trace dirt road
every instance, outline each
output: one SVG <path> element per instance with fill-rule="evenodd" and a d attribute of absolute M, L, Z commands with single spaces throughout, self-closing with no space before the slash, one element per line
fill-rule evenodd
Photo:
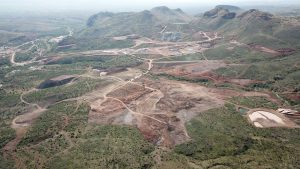
<path fill-rule="evenodd" d="M 145 72 L 137 74 L 129 80 L 126 81 L 117 76 L 102 76 L 100 77 L 88 74 L 78 75 L 78 78 L 109 79 L 116 81 L 105 88 L 94 91 L 83 96 L 61 101 L 81 100 L 88 102 L 101 98 L 101 103 L 102 103 L 109 99 L 119 102 L 125 108 L 133 115 L 146 119 L 157 122 L 165 126 L 170 125 L 160 118 L 154 116 L 160 116 L 160 114 L 151 114 L 152 111 L 156 109 L 157 103 L 164 97 L 164 93 L 155 87 L 135 82 L 150 72 L 156 63 L 191 63 L 198 62 L 198 60 L 192 61 L 172 61 L 163 62 L 158 60 L 173 53 L 172 48 L 182 48 L 182 50 L 175 54 L 182 55 L 186 51 L 193 50 L 190 52 L 198 52 L 203 50 L 198 43 L 212 41 L 219 38 L 217 34 L 213 37 L 208 36 L 206 33 L 203 33 L 209 40 L 193 42 L 161 42 L 148 39 L 144 41 L 141 40 L 136 43 L 139 45 L 150 42 L 157 45 L 168 45 L 164 47 L 159 47 L 147 48 L 153 51 L 156 51 L 163 56 L 153 59 L 147 59 L 136 56 L 138 49 L 129 48 L 106 50 L 93 50 L 74 53 L 70 52 L 66 53 L 60 53 L 57 55 L 62 57 L 77 54 L 81 54 L 89 56 L 94 55 L 123 55 L 125 54 L 130 55 L 139 60 L 144 61 L 147 65 L 147 69 Z M 15 129 L 17 134 L 16 138 L 7 144 L 5 150 L 11 153 L 15 150 L 18 143 L 24 136 L 29 126 L 43 113 L 48 110 L 35 103 L 30 103 L 24 100 L 23 96 L 37 89 L 33 89 L 23 93 L 20 97 L 21 101 L 31 107 L 29 111 L 13 119 L 11 126 Z M 140 100 L 137 104 L 136 110 L 132 110 L 129 106 L 120 99 L 113 97 L 107 95 L 128 85 L 136 85 L 142 87 L 146 90 L 150 90 L 152 93 L 148 95 L 145 99 Z M 27 42 L 11 50 L 12 54 L 10 60 L 13 65 L 18 66 L 22 66 L 36 62 L 36 57 L 29 61 L 25 62 L 17 63 L 15 59 L 16 52 L 20 51 L 20 47 L 31 43 L 31 46 L 26 50 L 29 50 L 36 46 L 35 41 Z M 183 124 L 180 124 L 186 138 L 189 138 Z M 71 31 L 68 36 L 72 36 Z M 203 55 L 204 59 L 208 59 Z"/>

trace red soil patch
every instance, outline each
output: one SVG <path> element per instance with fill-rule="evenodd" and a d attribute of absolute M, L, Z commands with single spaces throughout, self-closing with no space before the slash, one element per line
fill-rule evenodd
<path fill-rule="evenodd" d="M 292 101 L 296 102 L 300 102 L 300 93 L 292 93 L 288 94 L 284 94 L 284 98 L 285 97 Z"/>
<path fill-rule="evenodd" d="M 115 100 L 109 99 L 103 102 L 101 101 L 104 101 L 100 99 L 91 103 L 91 110 L 89 114 L 89 121 L 90 123 L 105 124 L 113 124 L 117 121 L 119 122 L 117 119 L 117 118 L 126 114 L 126 108 L 119 102 Z"/>
<path fill-rule="evenodd" d="M 183 125 L 181 120 L 175 116 L 170 117 L 164 114 L 157 114 L 153 115 L 154 118 L 159 119 L 165 122 L 166 122 L 166 124 L 157 122 L 152 120 L 148 118 L 142 118 L 142 120 L 138 125 L 138 127 L 144 136 L 147 140 L 154 143 L 154 144 L 161 145 L 168 147 L 172 147 L 173 145 L 180 144 L 188 140 L 189 140 L 189 138 L 186 133 Z"/>
<path fill-rule="evenodd" d="M 268 53 L 274 56 L 278 56 L 282 54 L 281 53 L 275 50 L 259 45 L 252 43 L 248 44 L 248 45 L 250 48 L 251 49 L 266 53 Z"/>
<path fill-rule="evenodd" d="M 286 56 L 291 55 L 297 52 L 295 51 L 297 50 L 290 48 L 283 48 L 275 50 L 281 54 L 281 56 Z"/>
<path fill-rule="evenodd" d="M 234 91 L 235 90 L 210 88 L 191 83 L 174 81 L 163 79 L 153 80 L 143 77 L 136 82 L 146 86 L 130 83 L 118 89 L 113 92 L 109 93 L 108 98 L 102 98 L 97 101 L 91 103 L 91 110 L 89 116 L 89 122 L 100 124 L 110 124 L 129 125 L 136 126 L 141 132 L 145 139 L 158 145 L 169 147 L 186 142 L 190 139 L 186 131 L 185 123 L 200 113 L 213 108 L 222 107 L 225 103 L 227 99 L 233 96 L 253 95 L 264 96 L 268 94 Z M 153 88 L 157 90 L 151 90 L 148 88 Z"/>
<path fill-rule="evenodd" d="M 255 83 L 260 82 L 260 81 L 248 79 L 236 79 L 232 78 L 224 77 L 212 72 L 208 72 L 206 73 L 198 75 L 201 77 L 210 79 L 214 81 L 214 83 L 218 84 L 225 83 L 230 83 L 241 86 L 247 86 L 247 85 Z"/>

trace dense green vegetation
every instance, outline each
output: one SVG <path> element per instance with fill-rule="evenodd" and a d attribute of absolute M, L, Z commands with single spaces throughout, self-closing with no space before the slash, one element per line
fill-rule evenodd
<path fill-rule="evenodd" d="M 32 46 L 34 47 L 30 47 L 24 52 L 17 52 L 15 56 L 15 61 L 18 62 L 28 61 L 38 56 L 38 51 L 36 50 L 38 50 L 37 46 Z"/>
<path fill-rule="evenodd" d="M 149 143 L 145 141 L 137 129 L 129 127 L 121 126 L 90 126 L 90 129 L 81 137 L 82 141 L 78 143 L 78 147 L 70 149 L 68 153 L 61 156 L 56 157 L 48 163 L 47 167 L 50 168 L 125 168 L 131 169 L 146 168 L 151 168 L 154 163 L 151 158 L 150 153 L 154 150 L 154 146 Z M 75 161 L 72 159 L 78 159 Z"/>
<path fill-rule="evenodd" d="M 139 61 L 132 56 L 91 56 L 87 57 L 75 56 L 73 57 L 65 57 L 49 63 L 49 65 L 57 64 L 62 65 L 68 65 L 71 67 L 80 67 L 84 68 L 91 67 L 98 69 L 103 69 L 119 67 L 125 67 L 123 68 L 129 67 L 136 66 L 142 63 Z"/>
<path fill-rule="evenodd" d="M 144 140 L 142 136 L 136 128 L 124 126 L 107 126 L 89 125 L 87 124 L 89 108 L 86 104 L 76 105 L 76 102 L 66 102 L 49 107 L 49 110 L 39 117 L 36 122 L 27 133 L 25 137 L 19 145 L 18 156 L 25 161 L 26 166 L 30 168 L 41 166 L 48 168 L 105 168 L 149 168 L 154 164 L 150 157 L 151 152 L 154 150 L 154 146 Z M 39 154 L 38 160 L 33 160 L 35 154 Z M 31 146 L 30 151 L 26 151 L 26 146 Z"/>
<path fill-rule="evenodd" d="M 29 61 L 30 60 L 33 58 L 33 54 L 31 53 L 32 54 L 28 53 L 16 53 L 15 60 L 17 62 Z"/>
<path fill-rule="evenodd" d="M 3 125 L 5 126 L 1 125 L 0 128 L 0 135 L 1 133 L 0 142 L 0 148 L 2 148 L 11 140 L 15 138 L 15 134 L 13 129 L 9 126 Z"/>
<path fill-rule="evenodd" d="M 186 155 L 189 160 L 196 164 L 205 168 L 217 167 L 226 168 L 296 168 L 300 165 L 298 159 L 300 142 L 298 138 L 300 131 L 299 129 L 258 129 L 247 123 L 246 119 L 238 113 L 232 105 L 227 105 L 222 108 L 209 110 L 208 112 L 202 114 L 187 124 L 189 133 L 192 138 L 190 142 L 180 145 L 175 148 L 175 152 Z"/>
<path fill-rule="evenodd" d="M 73 137 L 80 132 L 78 129 L 82 129 L 86 126 L 87 122 L 89 107 L 84 104 L 80 105 L 76 105 L 76 102 L 66 102 L 57 104 L 50 107 L 49 110 L 44 113 L 38 118 L 36 123 L 32 126 L 25 136 L 20 144 L 20 147 L 24 146 L 28 144 L 35 144 L 48 138 L 51 138 L 56 135 L 62 130 L 71 133 Z M 69 122 L 66 122 L 66 118 L 67 120 Z"/>
<path fill-rule="evenodd" d="M 84 38 L 77 39 L 74 37 L 69 37 L 65 39 L 58 44 L 60 46 L 70 45 L 74 45 L 74 47 L 65 49 L 60 49 L 58 48 L 55 50 L 60 51 L 70 51 L 74 50 L 76 51 L 81 50 L 79 51 L 86 50 L 97 50 L 106 49 L 125 48 L 132 47 L 134 44 L 133 40 L 114 40 L 111 38 L 96 38 L 98 39 Z"/>
<path fill-rule="evenodd" d="M 19 114 L 24 110 L 24 105 L 20 104 L 19 94 L 14 92 L 9 92 L 0 89 L 0 140 L 0 148 L 2 151 L 2 149 L 9 141 L 14 139 L 15 137 L 15 133 L 14 129 L 11 128 L 11 121 L 15 116 Z M 13 168 L 14 164 L 14 161 L 10 158 L 6 159 L 3 155 L 3 154 L 1 150 L 0 158 L 0 168 Z"/>
<path fill-rule="evenodd" d="M 231 36 L 241 42 L 248 43 L 253 43 L 267 47 L 275 49 L 282 48 L 299 48 L 299 41 L 296 40 L 300 37 L 298 24 L 290 24 L 291 22 L 295 22 L 292 18 L 286 17 L 282 17 L 265 12 L 254 9 L 249 10 L 242 13 L 237 13 L 235 17 L 231 18 L 223 18 L 229 16 L 229 11 L 222 9 L 215 8 L 208 13 L 214 12 L 213 16 L 208 17 L 204 16 L 205 17 L 199 16 L 198 22 L 194 22 L 193 25 L 202 29 L 209 31 L 214 30 L 219 32 L 229 37 Z"/>
<path fill-rule="evenodd" d="M 9 168 L 12 169 L 16 166 L 14 166 L 14 161 L 11 159 L 5 159 L 1 153 L 0 158 L 0 166 L 3 167 Z"/>
<path fill-rule="evenodd" d="M 24 104 L 21 103 L 20 98 L 20 94 L 16 92 L 9 92 L 0 89 L 0 118 L 1 122 L 0 123 L 2 127 L 10 127 L 10 120 L 14 118 L 17 115 L 21 113 L 24 108 Z"/>
<path fill-rule="evenodd" d="M 7 58 L 0 58 L 0 65 L 0 69 L 3 69 L 1 67 L 4 66 L 10 65 L 9 58 L 5 57 Z"/>
<path fill-rule="evenodd" d="M 232 66 L 224 68 L 221 68 L 215 71 L 216 73 L 226 77 L 230 77 L 234 78 L 238 77 L 240 78 L 257 80 L 262 81 L 257 85 L 251 87 L 264 88 L 268 88 L 272 90 L 277 92 L 288 91 L 293 91 L 297 89 L 299 78 L 300 80 L 300 70 L 297 64 L 298 59 L 300 54 L 295 54 L 290 56 L 271 59 L 265 61 L 255 62 L 249 65 L 242 65 Z"/>
<path fill-rule="evenodd" d="M 0 88 L 0 96 L 1 94 L 0 101 L 0 106 L 1 108 L 8 107 L 12 107 L 16 106 L 19 102 L 19 100 L 20 94 L 12 92 L 6 92 L 5 90 L 1 90 Z"/>

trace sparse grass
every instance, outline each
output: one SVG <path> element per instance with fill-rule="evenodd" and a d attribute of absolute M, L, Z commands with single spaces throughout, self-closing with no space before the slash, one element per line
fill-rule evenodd
<path fill-rule="evenodd" d="M 195 79 L 183 77 L 179 77 L 168 74 L 162 73 L 155 76 L 161 77 L 164 77 L 170 80 L 183 81 L 194 83 L 200 83 L 206 85 L 212 84 L 211 83 L 211 81 L 207 79 L 203 78 L 204 79 Z"/>
<path fill-rule="evenodd" d="M 239 65 L 237 66 L 233 66 L 220 68 L 216 70 L 213 71 L 216 73 L 224 77 L 229 77 L 234 78 L 239 76 L 244 70 L 248 69 L 248 66 L 246 65 Z"/>
<path fill-rule="evenodd" d="M 61 101 L 66 99 L 78 97 L 99 87 L 103 87 L 111 83 L 110 81 L 102 80 L 97 80 L 85 79 L 83 78 L 72 84 L 68 85 L 54 87 L 40 90 L 30 93 L 24 96 L 25 100 L 31 103 L 42 102 L 40 103 L 55 102 Z"/>
<path fill-rule="evenodd" d="M 231 102 L 239 105 L 248 107 L 249 108 L 263 108 L 276 109 L 277 111 L 278 106 L 277 104 L 270 101 L 265 97 L 253 96 L 255 97 L 234 97 L 230 99 Z"/>
<path fill-rule="evenodd" d="M 232 66 L 215 70 L 216 73 L 223 76 L 231 78 L 235 78 L 237 77 L 246 79 L 250 79 L 262 81 L 256 86 L 251 87 L 259 87 L 268 88 L 274 91 L 279 92 L 288 91 L 292 91 L 296 89 L 298 85 L 298 80 L 300 77 L 300 68 L 296 66 L 299 61 L 299 54 L 295 54 L 287 57 L 278 58 L 270 60 L 250 63 L 249 66 L 245 65 Z"/>
<path fill-rule="evenodd" d="M 37 86 L 44 80 L 48 79 L 62 75 L 68 74 L 70 75 L 77 74 L 81 74 L 85 71 L 81 69 L 77 69 L 75 66 L 71 68 L 72 67 L 60 66 L 46 66 L 45 69 L 41 70 L 37 70 L 33 71 L 27 69 L 30 67 L 25 66 L 27 67 L 21 67 L 17 68 L 18 72 L 9 76 L 4 77 L 2 80 L 4 84 L 8 84 L 6 88 L 15 89 L 22 89 L 27 90 L 31 88 L 33 88 Z M 17 70 L 15 69 L 11 69 L 9 70 L 5 70 L 5 75 L 13 70 Z"/>
<path fill-rule="evenodd" d="M 204 58 L 202 54 L 200 53 L 194 53 L 196 54 L 191 54 L 179 56 L 171 57 L 158 60 L 160 61 L 189 61 L 200 60 L 204 60 Z"/>
<path fill-rule="evenodd" d="M 222 45 L 214 48 L 209 49 L 206 51 L 204 53 L 207 59 L 212 60 L 226 60 L 231 61 L 235 63 L 251 63 L 265 60 L 270 59 L 271 55 L 264 53 L 251 50 L 249 48 L 243 47 L 235 47 L 231 50 L 227 48 L 229 47 L 233 47 L 229 45 Z"/>

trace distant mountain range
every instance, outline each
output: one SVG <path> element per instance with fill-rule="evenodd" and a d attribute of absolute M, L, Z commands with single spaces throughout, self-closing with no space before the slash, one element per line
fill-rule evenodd
<path fill-rule="evenodd" d="M 101 12 L 92 16 L 88 19 L 86 28 L 79 32 L 76 38 L 80 38 L 92 40 L 116 36 L 120 36 L 134 34 L 156 39 L 162 39 L 162 30 L 169 32 L 173 32 L 181 34 L 181 38 L 177 40 L 191 39 L 192 35 L 200 31 L 212 31 L 219 32 L 227 37 L 231 37 L 246 43 L 263 43 L 265 46 L 274 47 L 284 46 L 289 47 L 299 48 L 300 28 L 299 20 L 271 14 L 254 9 L 244 11 L 238 7 L 227 5 L 220 5 L 206 12 L 202 15 L 191 16 L 187 14 L 180 9 L 170 9 L 164 6 L 156 7 L 152 9 L 139 12 L 125 12 L 119 13 Z"/>
<path fill-rule="evenodd" d="M 145 36 L 152 37 L 163 29 L 164 26 L 169 24 L 176 23 L 188 23 L 192 21 L 193 17 L 186 14 L 180 9 L 170 9 L 164 6 L 160 6 L 162 7 L 157 7 L 150 10 L 146 10 L 141 12 L 129 12 L 119 13 L 101 12 L 90 17 L 87 22 L 87 27 L 82 33 L 83 36 L 95 36 L 99 37 L 104 36 L 114 36 L 132 34 L 139 34 Z"/>
<path fill-rule="evenodd" d="M 241 10 L 241 8 L 236 6 L 228 5 L 217 5 L 216 8 L 221 8 L 231 11 L 237 11 Z"/>

